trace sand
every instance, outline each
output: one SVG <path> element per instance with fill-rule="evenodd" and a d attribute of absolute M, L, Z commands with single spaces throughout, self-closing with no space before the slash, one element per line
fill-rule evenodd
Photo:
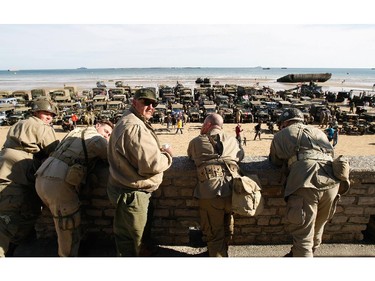
<path fill-rule="evenodd" d="M 187 149 L 189 141 L 198 135 L 200 131 L 201 125 L 200 123 L 187 123 L 183 129 L 183 134 L 175 134 L 176 129 L 171 129 L 170 132 L 166 131 L 166 126 L 162 126 L 158 124 L 153 125 L 157 131 L 159 139 L 162 144 L 168 143 L 172 146 L 173 152 L 173 156 L 187 156 Z M 364 135 L 360 136 L 350 135 L 340 135 L 338 143 L 335 149 L 335 155 L 358 156 L 366 156 L 371 155 L 375 156 L 375 135 Z M 273 136 L 267 129 L 266 124 L 262 124 L 263 132 L 261 136 L 261 140 L 254 140 L 254 127 L 257 123 L 245 123 L 241 125 L 243 129 L 242 136 L 247 138 L 246 146 L 244 144 L 245 156 L 267 156 Z M 0 141 L 1 145 L 4 143 L 9 127 L 3 125 L 0 129 Z M 236 124 L 224 124 L 224 130 L 229 134 L 235 135 L 235 128 Z M 61 140 L 67 133 L 62 131 L 61 126 L 54 126 L 57 138 Z"/>
<path fill-rule="evenodd" d="M 335 147 L 335 155 L 358 156 L 362 156 L 375 155 L 375 135 L 365 135 L 361 136 L 347 135 L 340 135 L 338 143 Z M 158 132 L 158 136 L 162 144 L 163 143 L 169 143 L 172 147 L 174 156 L 187 156 L 187 149 L 189 141 L 196 136 L 199 135 L 201 124 L 197 123 L 190 123 L 185 126 L 183 130 L 183 134 L 175 134 L 175 130 L 171 130 L 171 132 Z M 271 142 L 272 142 L 273 136 L 266 128 L 266 124 L 262 124 L 263 132 L 261 136 L 261 140 L 253 140 L 255 135 L 254 126 L 255 128 L 256 123 L 245 123 L 241 125 L 244 130 L 241 135 L 247 139 L 246 145 L 244 145 L 245 155 L 248 156 L 268 156 Z M 224 124 L 224 131 L 235 136 L 235 130 L 236 124 Z M 166 128 L 158 124 L 154 128 Z M 317 127 L 319 125 L 313 125 Z"/>

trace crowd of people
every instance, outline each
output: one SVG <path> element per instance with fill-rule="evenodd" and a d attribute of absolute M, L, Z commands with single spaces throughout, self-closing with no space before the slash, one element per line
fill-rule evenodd
<path fill-rule="evenodd" d="M 36 220 L 42 208 L 48 208 L 52 215 L 58 242 L 58 255 L 62 257 L 77 257 L 81 238 L 81 204 L 79 195 L 88 173 L 99 159 L 108 162 L 109 174 L 107 189 L 108 200 L 114 205 L 113 231 L 118 257 L 150 256 L 152 216 L 151 196 L 161 185 L 164 172 L 171 167 L 173 160 L 173 147 L 162 146 L 150 121 L 158 104 L 154 88 L 143 88 L 136 91 L 131 107 L 125 111 L 116 124 L 101 119 L 93 126 L 74 128 L 60 143 L 56 138 L 54 130 L 50 125 L 57 107 L 47 99 L 34 102 L 33 109 L 34 116 L 18 122 L 10 128 L 0 155 L 0 257 L 5 257 L 12 246 L 20 243 L 33 233 Z M 287 205 L 286 218 L 288 230 L 293 238 L 293 246 L 286 256 L 301 257 L 311 257 L 321 243 L 324 226 L 333 215 L 339 196 L 338 192 L 340 181 L 332 173 L 333 146 L 325 133 L 318 128 L 304 124 L 304 115 L 297 109 L 286 109 L 279 118 L 279 131 L 275 134 L 270 147 L 269 161 L 285 170 L 285 200 Z M 239 164 L 245 156 L 243 145 L 247 142 L 241 138 L 242 126 L 237 124 L 235 137 L 223 131 L 223 116 L 214 112 L 205 118 L 199 134 L 188 143 L 187 154 L 196 167 L 198 182 L 193 195 L 199 202 L 200 224 L 210 257 L 228 257 L 228 249 L 234 234 L 234 221 L 231 205 L 233 174 L 239 174 Z M 261 137 L 261 122 L 256 127 L 254 140 Z M 181 121 L 177 124 L 176 133 L 183 133 Z"/>

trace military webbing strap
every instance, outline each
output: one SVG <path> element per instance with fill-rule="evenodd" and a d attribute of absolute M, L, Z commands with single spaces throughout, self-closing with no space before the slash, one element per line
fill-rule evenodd
<path fill-rule="evenodd" d="M 81 140 L 84 152 L 85 158 L 85 164 L 87 168 L 88 165 L 88 154 L 87 149 L 84 138 L 84 134 L 87 129 L 84 129 L 81 134 Z"/>
<path fill-rule="evenodd" d="M 308 133 L 303 126 L 300 126 L 297 135 L 297 144 L 295 149 L 296 153 L 295 155 L 288 159 L 288 167 L 289 167 L 295 162 L 301 160 L 307 160 L 328 161 L 332 161 L 333 159 L 331 155 L 324 151 L 322 149 L 317 143 L 314 137 L 309 134 Z M 299 153 L 301 145 L 301 140 L 304 133 L 309 139 L 313 149 L 312 151 L 306 151 L 302 153 Z"/>
<path fill-rule="evenodd" d="M 64 162 L 69 166 L 74 165 L 72 164 L 78 163 L 87 166 L 88 162 L 87 148 L 86 147 L 84 140 L 84 132 L 88 129 L 84 129 L 81 133 L 81 139 L 84 152 L 85 156 L 85 160 L 84 163 L 80 163 L 83 161 L 75 156 L 77 155 L 65 156 L 64 153 L 71 145 L 75 140 L 75 136 L 80 131 L 73 131 L 66 136 L 64 138 L 56 149 L 50 156 L 58 159 Z"/>

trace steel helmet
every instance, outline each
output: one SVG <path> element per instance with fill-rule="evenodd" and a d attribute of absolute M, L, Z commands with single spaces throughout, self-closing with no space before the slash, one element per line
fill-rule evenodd
<path fill-rule="evenodd" d="M 291 121 L 296 120 L 294 121 L 299 121 L 303 122 L 304 120 L 304 116 L 302 112 L 299 109 L 295 108 L 288 108 L 283 111 L 278 120 L 279 123 L 281 123 L 285 121 Z"/>
<path fill-rule="evenodd" d="M 57 115 L 57 109 L 56 105 L 51 102 L 50 100 L 44 99 L 38 99 L 33 102 L 32 109 L 33 112 L 44 111 L 49 112 L 55 115 Z"/>

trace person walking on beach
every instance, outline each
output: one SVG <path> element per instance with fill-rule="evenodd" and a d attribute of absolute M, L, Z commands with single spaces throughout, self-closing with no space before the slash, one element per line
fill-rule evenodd
<path fill-rule="evenodd" d="M 71 116 L 72 121 L 73 123 L 73 127 L 76 128 L 77 126 L 78 117 L 74 112 Z"/>
<path fill-rule="evenodd" d="M 179 117 L 177 120 L 177 128 L 175 134 L 179 133 L 178 132 L 179 130 L 182 135 L 183 133 L 182 129 L 183 125 L 182 118 Z"/>
<path fill-rule="evenodd" d="M 153 117 L 157 103 L 155 88 L 143 88 L 136 91 L 131 108 L 127 110 L 117 123 L 110 138 L 108 150 L 109 172 L 109 177 L 107 191 L 109 199 L 116 208 L 113 223 L 113 228 L 118 256 L 136 257 L 144 255 L 148 240 L 146 227 L 150 225 L 148 218 L 148 212 L 151 204 L 150 200 L 153 192 L 158 189 L 163 179 L 163 173 L 172 165 L 172 150 L 171 145 L 162 149 L 158 138 L 149 120 Z"/>
<path fill-rule="evenodd" d="M 271 144 L 269 158 L 272 163 L 278 166 L 282 166 L 286 172 L 285 176 L 284 197 L 287 203 L 285 216 L 288 224 L 287 229 L 291 234 L 293 238 L 293 245 L 290 252 L 285 256 L 300 257 L 313 257 L 314 252 L 321 244 L 325 224 L 332 218 L 335 211 L 336 205 L 340 197 L 338 193 L 340 181 L 334 177 L 332 165 L 333 148 L 323 131 L 313 126 L 303 124 L 304 118 L 303 113 L 299 110 L 295 108 L 290 108 L 283 111 L 279 119 L 280 131 L 275 134 Z"/>
<path fill-rule="evenodd" d="M 241 144 L 242 143 L 241 132 L 243 132 L 243 129 L 242 129 L 240 124 L 238 122 L 237 125 L 235 129 L 236 137 L 237 141 Z"/>
<path fill-rule="evenodd" d="M 85 183 L 87 174 L 94 168 L 96 160 L 101 159 L 107 162 L 107 153 L 108 141 L 114 125 L 109 121 L 103 121 L 99 120 L 95 126 L 75 129 L 67 135 L 51 155 L 41 166 L 36 173 L 36 192 L 52 214 L 58 241 L 58 255 L 61 257 L 77 257 L 81 238 L 81 215 L 80 210 L 81 202 L 79 197 L 82 184 Z"/>
<path fill-rule="evenodd" d="M 334 131 L 335 131 L 333 127 L 331 126 L 330 126 L 326 129 L 325 130 L 326 135 L 327 133 L 327 137 L 330 143 L 333 139 L 334 135 Z"/>
<path fill-rule="evenodd" d="M 166 119 L 167 125 L 167 130 L 170 131 L 170 128 L 172 124 L 172 119 L 171 114 L 168 114 Z"/>
<path fill-rule="evenodd" d="M 261 140 L 261 124 L 262 124 L 260 120 L 257 125 L 255 127 L 255 134 L 254 139 L 255 141 L 258 136 L 259 140 Z"/>
<path fill-rule="evenodd" d="M 52 121 L 57 112 L 56 106 L 51 102 L 44 99 L 34 101 L 32 106 L 33 116 L 27 119 L 19 121 L 9 129 L 6 139 L 0 154 L 0 257 L 4 257 L 7 253 L 10 246 L 17 245 L 24 241 L 33 234 L 35 223 L 41 211 L 42 204 L 35 190 L 35 179 L 34 174 L 41 164 L 58 145 L 55 132 L 51 126 Z"/>
<path fill-rule="evenodd" d="M 198 182 L 194 192 L 194 197 L 198 199 L 199 203 L 200 223 L 203 233 L 205 242 L 207 243 L 209 257 L 228 257 L 228 246 L 232 238 L 234 231 L 234 221 L 231 209 L 232 196 L 231 186 L 232 176 L 224 161 L 230 166 L 234 173 L 238 173 L 239 169 L 238 164 L 244 157 L 244 151 L 234 136 L 230 136 L 225 133 L 223 129 L 223 119 L 221 115 L 214 113 L 206 116 L 199 135 L 190 141 L 187 151 L 189 159 L 193 160 L 197 168 Z"/>

